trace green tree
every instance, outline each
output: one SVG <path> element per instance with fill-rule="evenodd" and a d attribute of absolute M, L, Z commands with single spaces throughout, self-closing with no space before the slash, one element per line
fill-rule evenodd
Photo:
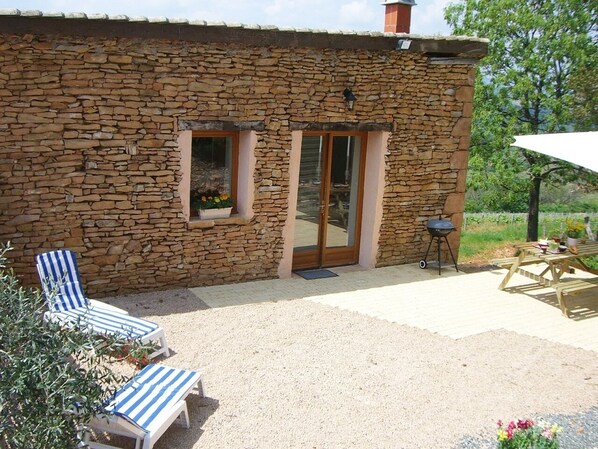
<path fill-rule="evenodd" d="M 574 98 L 574 119 L 575 129 L 582 131 L 590 130 L 594 131 L 598 130 L 598 64 L 577 67 L 571 78 L 571 84 L 575 93 Z"/>
<path fill-rule="evenodd" d="M 14 449 L 73 449 L 79 447 L 81 431 L 90 418 L 103 409 L 103 402 L 116 386 L 126 380 L 112 372 L 106 362 L 111 360 L 111 355 L 120 342 L 103 338 L 72 328 L 68 329 L 43 320 L 43 300 L 39 292 L 22 288 L 13 273 L 5 267 L 5 248 L 0 253 L 0 447 Z"/>
<path fill-rule="evenodd" d="M 481 64 L 476 83 L 472 132 L 469 186 L 493 192 L 495 202 L 511 197 L 516 205 L 522 196 L 527 198 L 528 223 L 527 240 L 537 240 L 541 186 L 543 182 L 558 184 L 574 181 L 596 185 L 596 176 L 565 162 L 510 146 L 515 135 L 563 132 L 582 127 L 591 128 L 597 126 L 590 112 L 584 114 L 584 120 L 577 120 L 580 106 L 595 90 L 595 79 L 585 79 L 584 73 L 595 73 L 598 62 L 597 31 L 596 24 L 598 2 L 582 0 L 462 0 L 445 8 L 445 17 L 454 33 L 486 37 L 490 41 L 488 54 Z"/>

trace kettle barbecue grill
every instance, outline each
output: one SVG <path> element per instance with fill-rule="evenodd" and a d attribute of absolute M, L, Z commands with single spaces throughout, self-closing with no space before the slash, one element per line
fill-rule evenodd
<path fill-rule="evenodd" d="M 442 219 L 440 216 L 439 219 L 432 219 L 428 221 L 426 227 L 431 237 L 431 239 L 425 256 L 419 263 L 420 269 L 425 269 L 428 265 L 427 258 L 434 239 L 436 239 L 437 243 L 438 262 L 439 276 L 441 273 L 442 264 L 441 261 L 441 242 L 443 237 L 448 248 L 455 267 L 457 272 L 459 271 L 451 248 L 446 235 L 448 235 L 455 230 L 455 227 L 449 219 Z"/>

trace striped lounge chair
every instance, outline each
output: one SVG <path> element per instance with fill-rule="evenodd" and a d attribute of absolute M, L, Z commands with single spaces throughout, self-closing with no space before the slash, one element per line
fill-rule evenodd
<path fill-rule="evenodd" d="M 136 439 L 135 449 L 151 449 L 155 443 L 176 419 L 186 428 L 190 428 L 186 398 L 195 388 L 202 398 L 204 394 L 200 374 L 196 372 L 158 365 L 150 364 L 141 371 L 130 381 L 118 390 L 105 407 L 111 414 L 97 416 L 88 424 L 97 436 L 101 432 L 128 437 Z M 90 431 L 84 435 L 84 441 L 91 449 L 106 449 L 117 447 L 95 441 L 90 441 Z"/>
<path fill-rule="evenodd" d="M 162 354 L 169 357 L 169 350 L 163 329 L 155 323 L 128 315 L 125 311 L 100 302 L 90 300 L 85 296 L 80 279 L 75 253 L 67 250 L 57 250 L 37 255 L 36 264 L 41 281 L 48 308 L 44 318 L 66 325 L 82 324 L 89 330 L 97 334 L 106 334 L 117 335 L 130 340 L 139 340 L 143 343 L 156 342 L 159 348 L 150 355 L 150 359 Z"/>

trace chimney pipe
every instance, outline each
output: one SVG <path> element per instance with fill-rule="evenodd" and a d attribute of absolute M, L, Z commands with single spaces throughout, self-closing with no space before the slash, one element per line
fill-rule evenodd
<path fill-rule="evenodd" d="M 411 13 L 411 9 L 415 4 L 415 0 L 386 0 L 383 4 L 385 7 L 385 24 L 384 33 L 410 33 Z"/>

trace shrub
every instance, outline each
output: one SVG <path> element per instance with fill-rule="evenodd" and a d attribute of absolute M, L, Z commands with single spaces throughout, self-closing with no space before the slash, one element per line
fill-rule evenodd
<path fill-rule="evenodd" d="M 109 367 L 109 355 L 121 342 L 79 331 L 73 328 L 68 329 L 43 320 L 43 298 L 38 291 L 22 288 L 11 270 L 6 269 L 5 248 L 0 248 L 0 447 L 9 448 L 69 449 L 78 447 L 84 426 L 94 414 L 103 410 L 103 402 L 114 390 L 115 386 L 126 380 L 112 372 Z"/>
<path fill-rule="evenodd" d="M 568 237 L 573 238 L 581 238 L 585 233 L 585 224 L 578 220 L 567 218 L 565 222 L 565 232 Z"/>
<path fill-rule="evenodd" d="M 543 421 L 536 423 L 531 420 L 524 420 L 512 421 L 505 427 L 500 419 L 497 424 L 498 426 L 497 434 L 498 444 L 498 449 L 559 449 L 558 434 L 562 432 L 562 428 L 555 424 L 551 424 Z"/>

